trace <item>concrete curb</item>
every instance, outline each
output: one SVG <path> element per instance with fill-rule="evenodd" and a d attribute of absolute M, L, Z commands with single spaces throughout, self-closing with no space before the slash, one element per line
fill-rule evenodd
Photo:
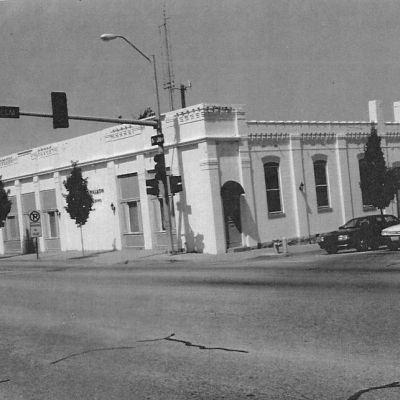
<path fill-rule="evenodd" d="M 11 263 L 18 263 L 34 265 L 41 264 L 50 265 L 52 264 L 70 266 L 96 266 L 119 265 L 130 265 L 138 263 L 155 263 L 159 262 L 168 263 L 177 263 L 186 262 L 200 263 L 198 262 L 224 263 L 268 259 L 273 259 L 285 257 L 293 257 L 299 255 L 319 252 L 323 252 L 316 243 L 309 245 L 299 245 L 289 246 L 288 253 L 276 253 L 275 249 L 268 248 L 226 253 L 215 255 L 199 253 L 180 253 L 173 255 L 169 255 L 164 252 L 160 252 L 148 250 L 127 250 L 103 252 L 96 252 L 88 253 L 84 258 L 79 251 L 52 253 L 40 253 L 38 260 L 35 254 L 5 256 L 0 258 L 0 264 Z"/>

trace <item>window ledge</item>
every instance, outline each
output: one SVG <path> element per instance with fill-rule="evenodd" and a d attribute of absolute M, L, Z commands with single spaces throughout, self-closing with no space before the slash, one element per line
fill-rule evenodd
<path fill-rule="evenodd" d="M 136 236 L 143 235 L 143 232 L 124 232 L 123 235 L 127 235 Z"/>
<path fill-rule="evenodd" d="M 283 218 L 287 216 L 286 215 L 284 212 L 277 212 L 273 213 L 268 213 L 268 218 L 271 219 Z"/>
<path fill-rule="evenodd" d="M 328 206 L 329 207 L 319 207 L 317 210 L 318 213 L 322 213 L 333 212 L 333 208 Z"/>

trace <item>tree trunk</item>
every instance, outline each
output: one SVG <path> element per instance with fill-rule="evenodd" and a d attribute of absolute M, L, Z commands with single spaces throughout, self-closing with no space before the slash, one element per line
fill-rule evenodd
<path fill-rule="evenodd" d="M 84 247 L 83 236 L 82 229 L 82 225 L 80 225 L 81 240 L 82 250 L 82 257 L 84 257 Z"/>

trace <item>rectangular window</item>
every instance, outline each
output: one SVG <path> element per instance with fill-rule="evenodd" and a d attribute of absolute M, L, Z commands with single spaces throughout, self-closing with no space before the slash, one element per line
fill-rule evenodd
<path fill-rule="evenodd" d="M 11 200 L 12 204 L 10 212 L 7 217 L 5 223 L 5 239 L 8 240 L 19 240 L 20 238 L 19 228 L 18 215 L 18 210 L 16 198 L 15 196 L 12 196 L 8 198 Z"/>
<path fill-rule="evenodd" d="M 7 240 L 18 240 L 19 238 L 19 234 L 18 219 L 16 215 L 8 215 L 6 221 L 6 236 Z"/>
<path fill-rule="evenodd" d="M 317 200 L 317 204 L 318 208 L 329 207 L 328 186 L 327 182 L 326 167 L 326 161 L 320 160 L 314 162 L 314 170 L 316 189 Z"/>
<path fill-rule="evenodd" d="M 264 172 L 266 189 L 267 203 L 269 213 L 282 212 L 280 191 L 279 180 L 279 164 L 272 162 L 264 164 Z"/>
<path fill-rule="evenodd" d="M 127 229 L 128 232 L 131 233 L 141 232 L 140 222 L 139 203 L 138 201 L 128 201 L 130 202 L 126 202 L 125 208 L 126 207 L 127 216 L 126 220 L 128 224 Z"/>
<path fill-rule="evenodd" d="M 54 238 L 58 237 L 58 232 L 57 215 L 55 211 L 49 211 L 45 214 L 47 214 L 47 223 L 48 233 L 50 238 Z"/>
<path fill-rule="evenodd" d="M 142 227 L 141 216 L 140 196 L 139 189 L 139 183 L 137 174 L 132 174 L 118 177 L 120 190 L 121 203 L 122 211 L 123 209 L 124 227 L 125 233 L 142 233 L 143 229 Z"/>

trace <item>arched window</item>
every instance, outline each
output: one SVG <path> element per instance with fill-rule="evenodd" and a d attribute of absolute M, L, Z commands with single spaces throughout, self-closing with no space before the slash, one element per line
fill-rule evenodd
<path fill-rule="evenodd" d="M 314 171 L 316 190 L 317 200 L 317 204 L 318 208 L 329 207 L 328 183 L 327 179 L 326 168 L 326 164 L 327 164 L 325 160 L 315 160 L 314 163 Z"/>
<path fill-rule="evenodd" d="M 268 162 L 264 164 L 264 171 L 266 190 L 267 202 L 268 212 L 271 213 L 278 212 L 282 212 L 281 201 L 280 196 L 279 173 L 279 163 L 273 162 Z"/>

